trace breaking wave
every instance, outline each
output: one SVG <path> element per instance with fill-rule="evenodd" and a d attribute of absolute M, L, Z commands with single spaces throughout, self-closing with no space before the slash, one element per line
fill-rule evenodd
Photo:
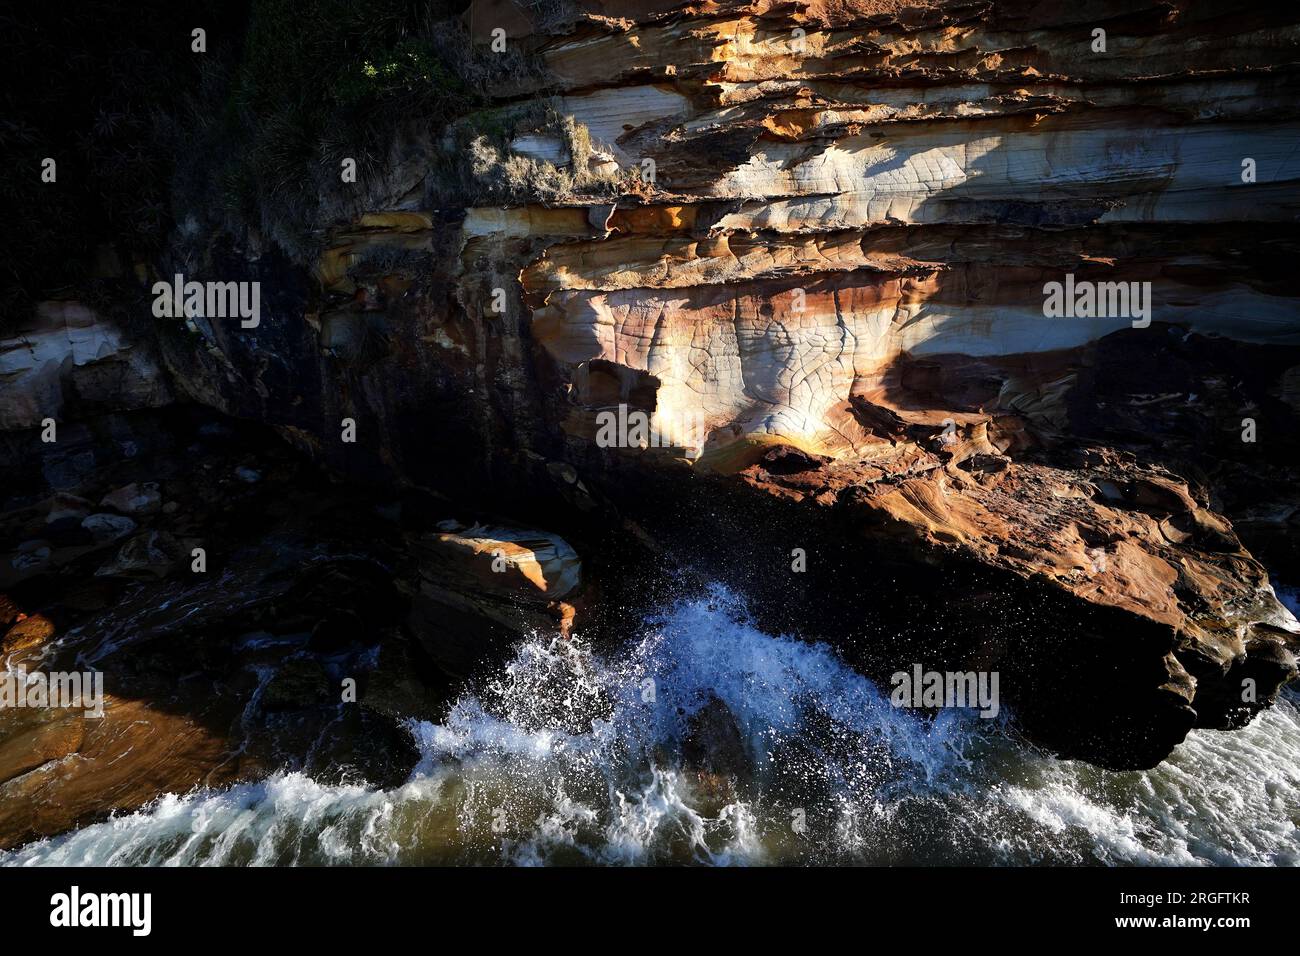
<path fill-rule="evenodd" d="M 620 653 L 602 657 L 578 641 L 538 640 L 524 643 L 492 682 L 454 702 L 443 722 L 409 724 L 422 756 L 407 782 L 393 789 L 323 784 L 299 773 L 280 773 L 260 782 L 164 797 L 142 810 L 0 855 L 6 865 L 381 864 L 773 864 L 804 863 L 927 864 L 1175 864 L 1300 865 L 1300 711 L 1290 697 L 1237 733 L 1195 731 L 1160 767 L 1144 772 L 1109 772 L 1083 763 L 1055 760 L 1014 739 L 1002 722 L 981 720 L 973 712 L 945 711 L 934 721 L 891 707 L 887 697 L 825 647 L 763 633 L 753 625 L 736 597 L 720 588 L 645 622 L 638 639 Z M 709 771 L 719 761 L 743 771 L 734 776 Z"/>

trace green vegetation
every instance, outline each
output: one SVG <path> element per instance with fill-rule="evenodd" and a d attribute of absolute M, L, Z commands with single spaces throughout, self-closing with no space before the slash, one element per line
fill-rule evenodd
<path fill-rule="evenodd" d="M 586 196 L 613 196 L 619 191 L 617 178 L 593 175 L 589 170 L 591 147 L 588 128 L 556 110 L 558 104 L 537 99 L 525 105 L 477 111 L 454 123 L 449 130 L 445 149 L 460 160 L 444 185 L 487 201 L 506 204 L 529 201 L 564 199 L 580 192 Z M 518 136 L 533 133 L 556 141 L 569 162 L 559 165 L 513 152 L 510 145 Z"/>

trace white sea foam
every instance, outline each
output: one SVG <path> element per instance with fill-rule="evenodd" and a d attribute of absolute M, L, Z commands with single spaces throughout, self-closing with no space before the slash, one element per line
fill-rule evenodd
<path fill-rule="evenodd" d="M 762 633 L 746 620 L 737 600 L 719 588 L 703 599 L 683 601 L 622 652 L 604 658 L 580 644 L 541 639 L 526 643 L 492 683 L 456 702 L 442 722 L 410 724 L 422 757 L 407 783 L 391 790 L 323 784 L 297 773 L 278 774 L 262 782 L 163 798 L 141 811 L 0 855 L 5 864 L 576 863 L 693 862 L 715 864 L 802 862 L 931 863 L 1300 864 L 1300 712 L 1289 698 L 1238 733 L 1194 732 L 1161 767 L 1145 772 L 1114 773 L 1038 754 L 970 713 L 947 712 L 933 722 L 900 710 L 826 648 Z M 680 752 L 693 716 L 715 696 L 732 712 L 754 769 L 753 778 L 734 787 L 684 767 Z"/>

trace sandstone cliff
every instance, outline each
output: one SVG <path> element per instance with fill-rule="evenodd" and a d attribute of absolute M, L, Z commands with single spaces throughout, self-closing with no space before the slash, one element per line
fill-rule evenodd
<path fill-rule="evenodd" d="M 1300 344 L 1295 221 L 1300 198 L 1300 13 L 1222 3 L 836 2 L 582 2 L 547 7 L 476 3 L 459 22 L 489 62 L 501 34 L 520 67 L 494 81 L 492 104 L 441 129 L 407 129 L 390 162 L 359 186 L 334 185 L 302 232 L 316 238 L 309 257 L 281 250 L 255 230 L 227 234 L 200 211 L 151 267 L 152 275 L 261 281 L 262 323 L 158 321 L 122 368 L 122 408 L 158 404 L 166 386 L 135 381 L 155 353 L 181 398 L 272 429 L 337 476 L 433 496 L 451 516 L 471 513 L 564 535 L 578 547 L 536 532 L 412 529 L 389 556 L 416 605 L 408 624 L 436 647 L 465 615 L 500 631 L 512 605 L 529 621 L 579 628 L 657 560 L 737 582 L 773 622 L 831 642 L 873 676 L 916 663 L 999 669 L 1007 702 L 1030 737 L 1060 754 L 1123 768 L 1159 762 L 1191 727 L 1241 727 L 1295 675 L 1300 626 L 1274 595 L 1268 572 L 1299 580 Z M 1076 281 L 1150 284 L 1149 318 L 1045 316 L 1044 286 Z M 521 572 L 523 597 L 492 595 L 456 564 L 492 552 L 481 537 L 554 553 L 554 574 Z M 643 412 L 665 439 L 651 447 L 602 447 L 600 414 Z M 3 409 L 7 428 L 32 426 L 35 374 L 22 367 Z M 84 379 L 78 333 L 60 375 Z M 584 598 L 575 581 L 584 545 L 594 563 Z M 356 443 L 339 440 L 343 419 L 356 422 Z M 451 670 L 473 663 L 461 644 Z"/>

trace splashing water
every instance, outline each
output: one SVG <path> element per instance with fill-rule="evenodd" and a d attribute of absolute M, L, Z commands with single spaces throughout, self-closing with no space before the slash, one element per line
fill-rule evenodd
<path fill-rule="evenodd" d="M 299 773 L 278 774 L 262 782 L 163 798 L 137 812 L 0 855 L 7 865 L 556 863 L 1255 864 L 1300 865 L 1300 711 L 1290 697 L 1237 733 L 1195 731 L 1159 768 L 1120 774 L 1039 754 L 970 712 L 946 711 L 932 721 L 890 706 L 887 698 L 828 649 L 757 631 L 732 594 L 718 588 L 647 623 L 638 643 L 605 659 L 577 641 L 528 641 L 483 693 L 458 699 L 443 722 L 409 724 L 423 757 L 405 785 L 387 791 L 360 785 L 325 785 Z M 685 757 L 704 712 L 734 718 L 732 758 L 748 768 L 735 782 Z"/>

